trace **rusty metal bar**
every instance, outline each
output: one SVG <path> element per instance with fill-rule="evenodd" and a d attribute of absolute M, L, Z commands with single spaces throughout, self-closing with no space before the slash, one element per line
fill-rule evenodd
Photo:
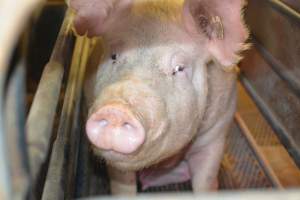
<path fill-rule="evenodd" d="M 273 8 L 277 10 L 283 14 L 287 16 L 291 19 L 298 23 L 300 23 L 300 13 L 299 13 L 295 10 L 284 3 L 282 1 L 278 0 L 267 0 L 267 1 Z"/>
<path fill-rule="evenodd" d="M 288 86 L 300 97 L 300 81 L 299 77 L 296 77 L 295 74 L 288 70 L 286 70 L 286 67 L 273 57 L 271 53 L 270 53 L 259 43 L 255 37 L 256 36 L 252 36 L 253 40 L 252 41 L 257 49 L 264 59 L 271 67 L 276 73 L 277 75 L 287 82 Z"/>
<path fill-rule="evenodd" d="M 299 168 L 300 166 L 300 149 L 298 149 L 297 145 L 293 139 L 289 136 L 288 132 L 284 126 L 281 122 L 272 111 L 269 107 L 259 95 L 255 90 L 251 84 L 247 79 L 245 76 L 241 75 L 240 78 L 241 82 L 246 90 L 253 100 L 263 115 L 277 134 L 283 144 Z"/>
<path fill-rule="evenodd" d="M 70 186 L 74 181 L 74 176 L 76 169 L 76 165 L 78 149 L 79 138 L 78 133 L 76 130 L 76 126 L 78 125 L 80 104 L 86 63 L 88 58 L 89 40 L 86 38 L 78 38 L 76 42 L 75 49 L 73 56 L 71 68 L 62 110 L 57 136 L 54 142 L 52 153 L 42 198 L 44 200 L 56 200 L 70 198 L 72 197 L 72 185 Z"/>
<path fill-rule="evenodd" d="M 64 72 L 64 69 L 68 63 L 70 55 L 73 49 L 73 44 L 74 40 L 71 28 L 72 26 L 72 15 L 66 12 L 66 16 L 55 44 L 54 49 L 49 62 L 45 67 L 33 102 L 29 113 L 26 125 L 28 146 L 30 159 L 30 169 L 35 183 L 37 177 L 42 165 L 45 161 L 49 150 L 49 146 L 51 142 L 50 138 L 51 138 L 53 130 L 53 124 L 59 99 Z"/>
<path fill-rule="evenodd" d="M 235 115 L 235 120 L 239 126 L 242 131 L 242 132 L 247 139 L 248 142 L 251 147 L 251 148 L 256 155 L 256 157 L 260 163 L 263 168 L 265 172 L 265 173 L 273 183 L 275 187 L 279 189 L 283 189 L 283 187 L 272 168 L 257 144 L 251 133 L 243 119 L 238 112 Z"/>

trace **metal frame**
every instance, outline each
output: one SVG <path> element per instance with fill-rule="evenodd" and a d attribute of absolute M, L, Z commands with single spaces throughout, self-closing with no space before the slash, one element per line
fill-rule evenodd
<path fill-rule="evenodd" d="M 151 195 L 147 195 L 132 197 L 98 197 L 85 198 L 88 200 L 95 200 L 99 199 L 104 200 L 149 200 L 191 200 L 197 199 L 210 200 L 241 200 L 239 199 L 248 200 L 259 200 L 257 199 L 264 200 L 300 200 L 300 190 L 289 190 L 278 192 L 280 191 L 262 191 L 256 190 L 258 191 L 249 191 L 229 192 L 207 193 L 197 194 L 199 195 L 187 194 L 169 194 Z"/>
<path fill-rule="evenodd" d="M 27 133 L 27 140 L 30 159 L 30 167 L 34 182 L 36 182 L 42 165 L 45 164 L 51 143 L 51 139 L 53 132 L 53 126 L 57 111 L 59 99 L 61 92 L 63 77 L 68 67 L 73 50 L 74 42 L 74 37 L 71 29 L 72 21 L 72 17 L 71 13 L 66 13 L 66 16 L 55 44 L 53 52 L 49 61 L 45 67 L 33 102 L 28 116 L 26 125 Z"/>
<path fill-rule="evenodd" d="M 249 81 L 242 75 L 240 79 L 243 85 L 246 89 L 249 94 L 256 104 L 261 112 L 271 125 L 272 127 L 280 137 L 280 139 L 290 154 L 294 159 L 294 160 L 299 167 L 300 165 L 300 155 L 298 151 L 297 150 L 298 148 L 296 144 L 289 135 L 288 132 L 284 126 L 272 111 L 269 107 L 255 90 Z"/>
<path fill-rule="evenodd" d="M 79 138 L 79 133 L 80 119 L 79 117 L 81 109 L 81 98 L 85 69 L 88 56 L 89 42 L 88 38 L 78 38 L 75 46 L 69 77 L 68 83 L 63 104 L 57 136 L 54 142 L 48 171 L 44 189 L 42 199 L 60 199 L 71 198 L 73 195 L 72 187 L 68 184 L 74 182 L 76 172 Z"/>
<path fill-rule="evenodd" d="M 298 38 L 299 29 L 295 28 L 295 32 L 289 32 L 289 25 L 296 27 L 299 27 L 300 23 L 300 13 L 287 5 L 283 1 L 277 0 L 256 1 L 251 5 L 254 5 L 253 9 L 261 7 L 264 9 L 261 13 L 268 14 L 268 19 L 257 22 L 255 16 L 249 17 L 250 27 L 252 22 L 253 28 L 252 41 L 255 55 L 259 55 L 259 59 L 256 56 L 250 57 L 258 60 L 257 62 L 263 69 L 253 66 L 253 67 L 243 63 L 241 64 L 246 66 L 246 70 L 242 74 L 240 79 L 247 91 L 255 102 L 259 109 L 280 138 L 280 139 L 296 163 L 299 168 L 300 166 L 300 155 L 299 140 L 295 136 L 297 133 L 297 129 L 283 123 L 283 118 L 288 116 L 290 113 L 285 113 L 279 104 L 276 104 L 277 111 L 273 106 L 274 106 L 268 96 L 263 93 L 263 88 L 261 83 L 262 79 L 259 80 L 250 75 L 263 73 L 265 69 L 270 72 L 270 76 L 276 76 L 281 85 L 286 85 L 286 94 L 278 94 L 278 100 L 280 95 L 287 97 L 289 93 L 292 97 L 293 95 L 294 104 L 285 101 L 292 111 L 294 105 L 299 111 L 299 106 L 295 105 L 295 101 L 300 99 L 300 83 L 297 71 L 297 63 L 293 62 L 289 63 L 285 60 L 298 58 L 297 55 L 297 51 L 289 51 L 286 49 L 281 51 L 281 47 L 288 46 L 287 48 L 292 46 L 296 48 L 300 45 L 293 42 L 292 38 Z M 285 37 L 289 38 L 292 44 L 283 44 L 280 40 L 280 36 L 274 33 L 274 37 L 267 41 L 267 35 L 272 33 L 272 28 L 273 24 L 269 24 L 265 30 L 256 29 L 255 26 L 256 22 L 260 28 L 263 23 L 270 22 L 272 18 L 274 20 L 279 19 L 284 19 L 284 22 L 278 20 L 280 24 Z M 284 60 L 279 56 L 279 52 L 286 56 L 287 55 L 292 55 Z M 278 38 L 278 44 L 272 46 L 270 43 L 275 42 L 274 38 Z M 271 80 L 266 77 L 266 86 L 270 80 Z M 297 111 L 293 111 L 292 115 L 296 116 Z M 276 99 L 275 94 L 271 97 Z M 282 98 L 279 102 L 283 103 Z M 260 87 L 256 86 L 260 84 Z"/>
<path fill-rule="evenodd" d="M 280 12 L 291 18 L 291 19 L 297 21 L 295 22 L 300 23 L 300 14 L 292 8 L 287 5 L 281 1 L 279 0 L 266 0 L 273 8 L 278 10 Z"/>
<path fill-rule="evenodd" d="M 30 174 L 25 161 L 27 157 L 24 147 L 25 142 L 24 137 L 24 129 L 23 125 L 24 115 L 22 108 L 18 107 L 23 105 L 21 92 L 19 94 L 24 78 L 24 71 L 21 61 L 16 69 L 11 69 L 9 64 L 13 47 L 14 47 L 26 20 L 41 0 L 25 0 L 21 1 L 15 0 L 5 0 L 1 2 L 0 13 L 0 17 L 2 20 L 0 22 L 0 53 L 0 124 L 0 199 L 26 198 L 29 188 Z M 8 108 L 12 109 L 8 113 Z M 16 157 L 12 157 L 13 154 Z"/>

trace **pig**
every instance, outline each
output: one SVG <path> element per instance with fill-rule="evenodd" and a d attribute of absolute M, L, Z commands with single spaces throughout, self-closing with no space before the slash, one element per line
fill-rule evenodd
<path fill-rule="evenodd" d="M 241 59 L 241 52 L 250 46 L 246 43 L 249 34 L 243 20 L 244 0 L 108 0 L 71 0 L 71 6 L 76 12 L 74 27 L 80 35 L 86 34 L 90 37 L 99 36 L 99 63 L 93 67 L 89 66 L 85 88 L 85 95 L 89 111 L 86 126 L 86 135 L 92 146 L 93 152 L 106 160 L 110 177 L 112 194 L 135 194 L 137 178 L 142 184 L 142 188 L 146 188 L 191 180 L 194 193 L 218 189 L 217 175 L 222 158 L 226 136 L 234 115 L 236 104 L 236 65 Z"/>

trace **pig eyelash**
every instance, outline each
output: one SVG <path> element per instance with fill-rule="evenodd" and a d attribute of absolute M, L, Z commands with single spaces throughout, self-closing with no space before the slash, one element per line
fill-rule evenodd
<path fill-rule="evenodd" d="M 179 72 L 183 72 L 185 69 L 185 67 L 181 65 L 177 65 L 172 73 L 172 75 L 175 75 Z"/>

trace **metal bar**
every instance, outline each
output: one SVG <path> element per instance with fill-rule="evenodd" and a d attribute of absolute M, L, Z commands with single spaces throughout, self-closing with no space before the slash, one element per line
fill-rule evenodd
<path fill-rule="evenodd" d="M 64 21 L 49 62 L 44 69 L 36 94 L 29 113 L 26 125 L 28 145 L 30 158 L 30 168 L 33 178 L 33 182 L 35 183 L 42 165 L 45 161 L 49 150 L 50 140 L 53 130 L 53 124 L 59 99 L 64 72 L 64 65 L 66 65 L 68 61 L 68 54 L 72 51 L 73 45 L 73 37 L 71 28 L 72 24 L 72 19 L 71 14 L 67 13 Z"/>
<path fill-rule="evenodd" d="M 70 49 L 70 47 L 73 47 L 74 40 L 73 35 L 73 30 L 72 32 L 74 13 L 69 8 L 66 12 L 64 20 L 62 24 L 60 32 L 59 32 L 57 40 L 53 49 L 52 55 L 51 56 L 50 61 L 54 60 L 55 61 L 62 63 L 66 61 L 66 54 Z"/>
<path fill-rule="evenodd" d="M 300 96 L 300 79 L 298 80 L 299 77 L 296 77 L 295 74 L 288 70 L 286 70 L 286 67 L 274 58 L 258 41 L 255 37 L 254 35 L 253 38 L 253 42 L 256 48 L 262 56 L 264 59 L 271 67 L 276 73 L 277 75 L 287 82 L 288 86 L 292 89 L 299 98 Z"/>
<path fill-rule="evenodd" d="M 88 38 L 78 38 L 76 42 L 69 78 L 60 121 L 57 137 L 54 143 L 48 172 L 43 193 L 42 199 L 47 200 L 63 199 L 70 198 L 71 193 L 67 193 L 70 189 L 68 184 L 73 184 L 71 174 L 74 174 L 74 170 L 73 166 L 76 162 L 77 156 L 78 146 L 74 145 L 80 137 L 76 136 L 76 131 L 72 130 L 79 119 L 79 109 L 82 90 L 85 68 L 88 56 L 89 42 Z M 71 151 L 76 154 L 71 155 Z"/>
<path fill-rule="evenodd" d="M 298 167 L 300 167 L 300 149 L 298 149 L 297 145 L 294 141 L 289 135 L 288 132 L 284 126 L 281 122 L 272 111 L 270 108 L 259 95 L 255 90 L 251 84 L 245 77 L 245 76 L 241 74 L 240 78 L 241 82 L 247 91 L 248 93 L 256 104 L 258 108 L 269 123 L 273 129 L 274 129 L 281 141 L 283 145 L 284 145 L 288 152 L 294 160 Z"/>
<path fill-rule="evenodd" d="M 9 60 L 13 49 L 19 35 L 22 29 L 26 23 L 24 23 L 28 18 L 33 9 L 43 0 L 25 0 L 21 1 L 17 0 L 5 0 L 1 1 L 0 12 L 0 18 L 3 20 L 0 20 L 0 58 L 0 162 L 0 199 L 11 199 L 12 195 L 13 189 L 12 183 L 10 179 L 11 172 L 9 164 L 8 152 L 7 147 L 7 132 L 4 123 L 5 116 L 4 115 L 4 104 L 5 86 L 5 82 L 7 79 L 7 74 L 9 67 Z"/>
<path fill-rule="evenodd" d="M 44 0 L 21 0 L 23 1 L 15 0 L 1 0 L 0 15 L 0 19 L 6 19 L 0 21 L 0 45 L 1 43 L 0 50 L 1 54 L 0 55 L 0 74 L 5 77 L 8 66 L 9 59 L 11 55 L 12 50 L 20 34 L 22 29 L 26 23 L 24 23 L 28 18 L 33 10 L 40 3 Z"/>
<path fill-rule="evenodd" d="M 287 16 L 293 20 L 297 23 L 300 23 L 300 13 L 299 13 L 281 1 L 279 0 L 267 0 L 267 1 L 272 7 L 280 12 L 286 16 Z"/>
<path fill-rule="evenodd" d="M 82 106 L 81 108 L 82 102 L 82 92 L 84 81 L 85 73 L 88 61 L 89 55 L 90 44 L 90 40 L 86 39 L 84 41 L 83 48 L 81 54 L 77 81 L 77 86 L 73 86 L 75 87 L 75 91 L 74 98 L 76 102 L 73 109 L 74 109 L 74 115 L 73 119 L 70 119 L 72 123 L 70 135 L 69 136 L 65 135 L 65 137 L 69 137 L 64 140 L 70 139 L 70 147 L 71 145 L 70 154 L 74 157 L 68 161 L 69 166 L 68 171 L 68 183 L 72 183 L 75 182 L 76 175 L 77 173 L 78 159 L 80 140 L 80 135 L 82 132 L 82 127 L 86 127 L 81 123 L 82 121 Z M 72 199 L 75 191 L 75 185 L 71 184 L 67 184 L 67 188 L 66 189 L 67 193 L 67 197 L 68 199 Z"/>
<path fill-rule="evenodd" d="M 9 143 L 8 150 L 12 182 L 13 189 L 13 193 L 12 195 L 14 199 L 25 199 L 28 194 L 29 188 L 30 178 L 28 157 L 26 144 L 25 133 L 25 80 L 25 62 L 21 61 L 16 67 L 12 73 L 8 83 L 6 103 L 5 110 L 5 125 L 7 133 L 8 145 Z"/>
<path fill-rule="evenodd" d="M 9 165 L 9 161 L 7 143 L 7 135 L 5 134 L 6 132 L 4 125 L 4 113 L 2 109 L 0 111 L 0 162 L 0 199 L 11 199 L 12 197 L 12 183 L 10 177 L 11 171 Z M 2 98 L 0 98 L 0 102 L 2 106 Z"/>
<path fill-rule="evenodd" d="M 272 168 L 269 163 L 267 159 L 265 158 L 263 153 L 260 149 L 252 135 L 246 124 L 243 119 L 238 112 L 235 115 L 235 120 L 242 131 L 241 131 L 247 139 L 248 142 L 252 149 L 265 172 L 268 177 L 273 183 L 275 187 L 279 189 L 283 189 L 283 187 Z"/>
<path fill-rule="evenodd" d="M 104 200 L 159 200 L 193 200 L 197 199 L 214 200 L 241 200 L 239 199 L 248 200 L 299 200 L 300 194 L 300 190 L 292 190 L 278 191 L 270 190 L 266 191 L 265 189 L 260 191 L 249 191 L 245 192 L 241 191 L 235 192 L 231 191 L 231 192 L 206 193 L 192 194 L 171 194 L 149 195 L 141 195 L 133 197 L 111 197 L 107 196 L 103 197 L 86 198 L 84 199 L 95 200 L 99 199 Z"/>
<path fill-rule="evenodd" d="M 90 189 L 94 186 L 96 186 L 98 191 L 99 187 L 97 187 L 96 184 L 91 184 L 91 176 L 99 180 L 103 180 L 102 179 L 97 177 L 98 176 L 93 175 L 90 160 L 91 160 L 91 156 L 89 153 L 89 147 L 88 143 L 87 138 L 82 135 L 79 135 L 80 139 L 78 157 L 78 162 L 76 178 L 74 190 L 74 198 L 76 198 L 90 195 Z M 84 96 L 82 99 L 80 113 L 80 117 L 79 122 L 80 122 L 87 118 L 87 115 L 88 111 L 86 104 Z M 81 126 L 81 133 L 83 133 L 85 128 L 85 126 Z"/>

